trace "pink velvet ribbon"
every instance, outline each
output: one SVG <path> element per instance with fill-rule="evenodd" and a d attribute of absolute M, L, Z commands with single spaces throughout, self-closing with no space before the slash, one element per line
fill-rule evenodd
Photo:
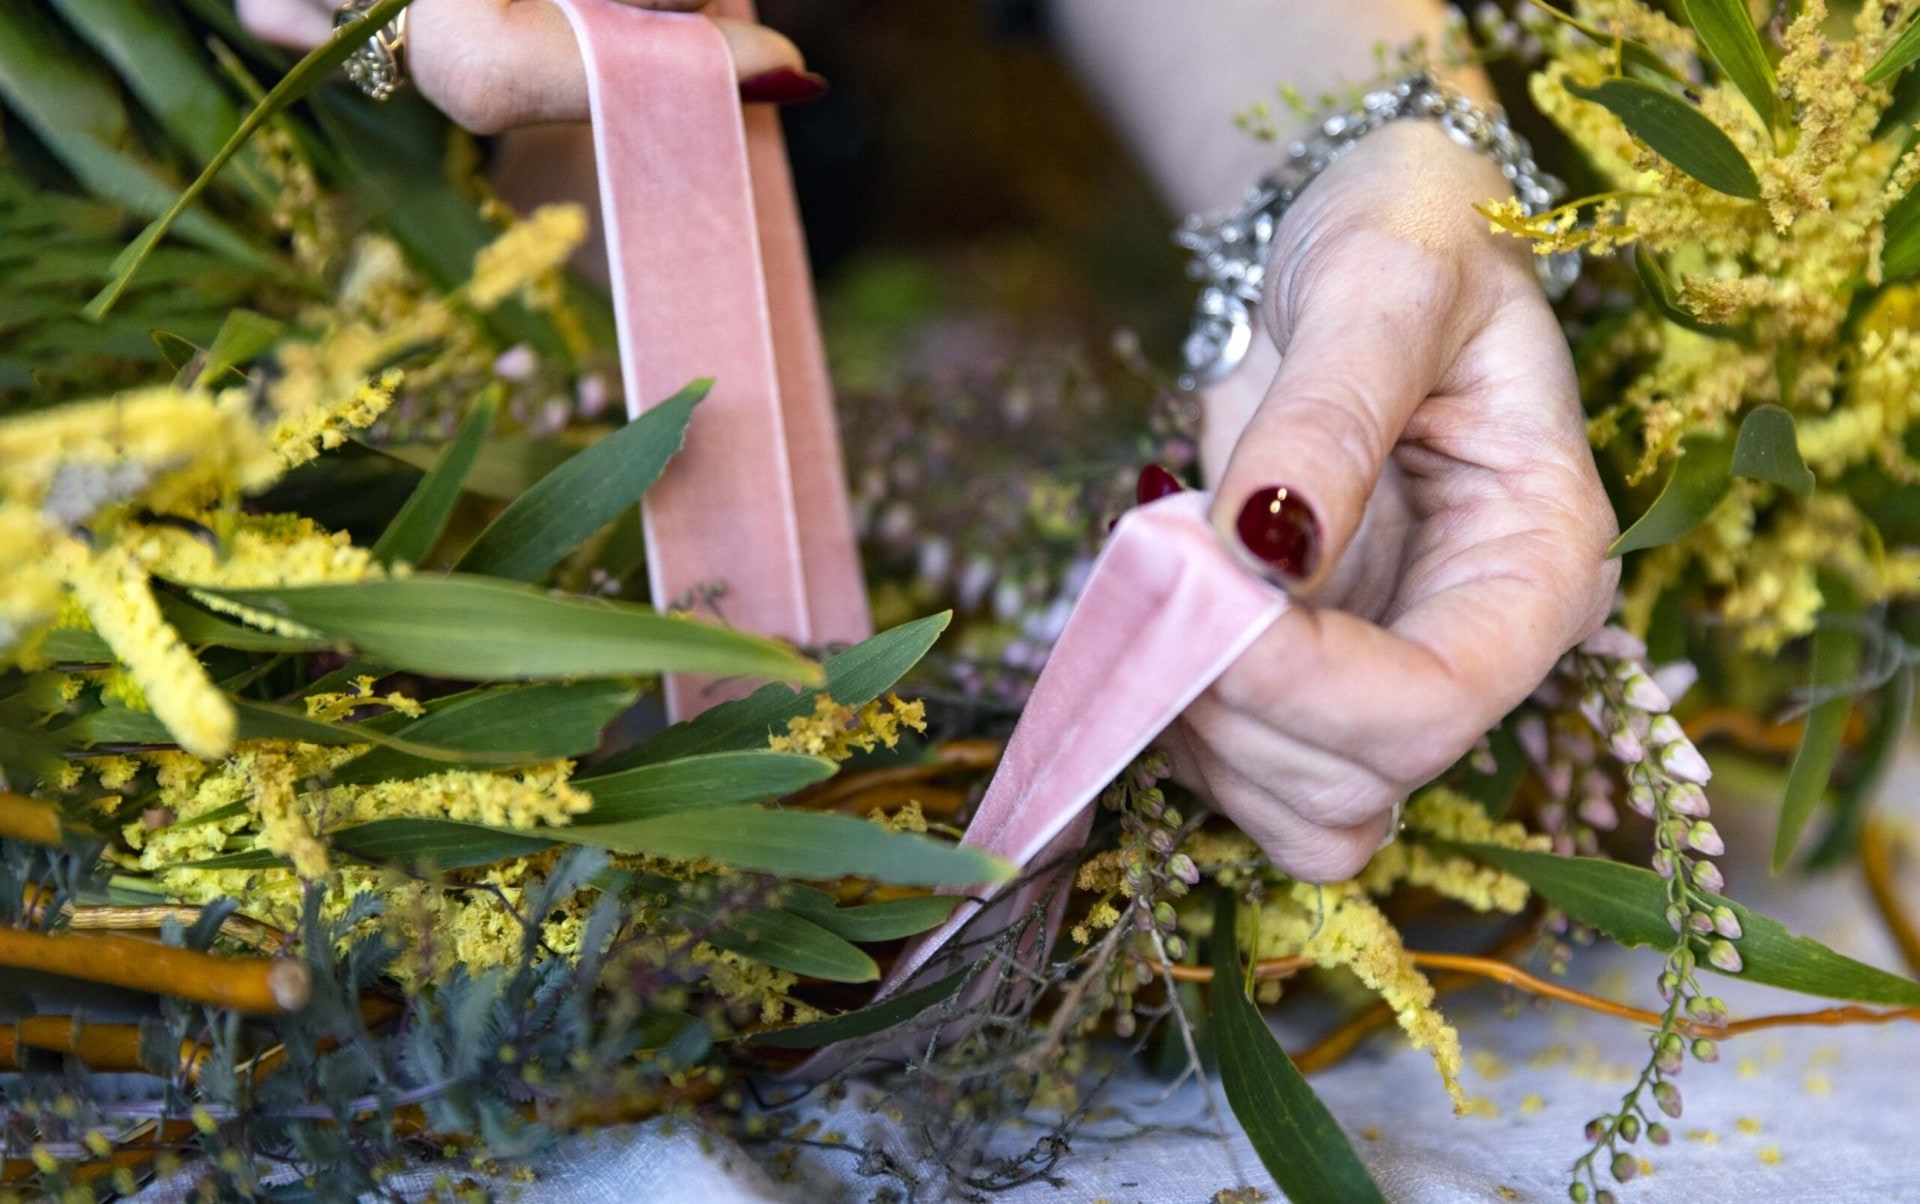
<path fill-rule="evenodd" d="M 813 644 L 864 639 L 870 627 L 807 266 L 775 113 L 760 108 L 742 114 L 726 44 L 705 17 L 646 12 L 608 0 L 559 0 L 585 55 L 627 398 L 633 415 L 696 377 L 714 376 L 714 390 L 696 410 L 684 448 L 647 496 L 644 514 L 654 598 L 659 606 L 717 581 L 727 584 L 721 610 L 735 626 Z M 1021 868 L 1046 864 L 1085 841 L 1095 797 L 1285 611 L 1286 596 L 1236 564 L 1207 520 L 1205 494 L 1183 492 L 1134 510 L 1117 524 L 1033 691 L 964 840 Z M 968 902 L 899 957 L 881 993 L 909 983 L 970 922 L 986 927 L 1031 907 L 1046 888 L 1045 875 L 1028 875 L 1018 888 Z M 684 718 L 740 692 L 733 683 L 670 682 L 670 712 Z M 751 17 L 746 0 L 720 0 L 721 15 Z M 827 1056 L 808 1065 L 817 1074 L 838 1059 Z M 1066 893 L 1056 891 L 1050 936 Z"/>
<path fill-rule="evenodd" d="M 763 105 L 743 111 L 726 42 L 706 16 L 643 11 L 609 0 L 557 0 L 575 32 L 585 63 L 627 406 L 633 417 L 696 378 L 714 377 L 712 392 L 696 407 L 683 448 L 645 497 L 642 515 L 654 605 L 706 611 L 706 598 L 729 625 L 811 646 L 856 642 L 872 634 L 808 266 L 777 116 Z M 669 716 L 680 720 L 748 692 L 759 683 L 674 675 L 667 686 Z M 718 14 L 751 20 L 748 0 L 720 0 Z"/>

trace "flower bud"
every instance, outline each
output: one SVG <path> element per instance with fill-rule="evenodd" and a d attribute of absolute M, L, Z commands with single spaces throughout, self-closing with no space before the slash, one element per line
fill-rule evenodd
<path fill-rule="evenodd" d="M 1197 885 L 1201 879 L 1201 873 L 1197 865 L 1189 855 L 1184 853 L 1177 853 L 1168 861 L 1166 869 L 1169 876 L 1189 886 Z"/>
<path fill-rule="evenodd" d="M 1708 892 L 1719 893 L 1724 889 L 1725 883 L 1722 873 L 1714 863 L 1707 861 L 1700 861 L 1693 864 L 1692 877 L 1694 884 L 1699 888 Z"/>
<path fill-rule="evenodd" d="M 1641 1132 L 1641 1123 L 1638 1116 L 1627 1114 L 1620 1119 L 1618 1129 L 1621 1136 L 1629 1143 L 1637 1141 Z"/>
<path fill-rule="evenodd" d="M 1577 1204 L 1587 1204 L 1590 1196 L 1588 1187 L 1585 1183 L 1575 1182 L 1570 1185 L 1568 1191 L 1569 1198 Z"/>
<path fill-rule="evenodd" d="M 1579 806 L 1579 815 L 1590 827 L 1602 831 L 1610 831 L 1617 827 L 1619 818 L 1611 800 L 1600 796 L 1590 796 Z"/>
<path fill-rule="evenodd" d="M 1515 738 L 1530 762 L 1537 766 L 1545 762 L 1548 755 L 1548 731 L 1544 718 L 1537 714 L 1528 713 L 1517 722 L 1514 729 Z"/>
<path fill-rule="evenodd" d="M 1155 828 L 1148 833 L 1147 843 L 1155 852 L 1165 856 L 1170 855 L 1174 852 L 1176 845 L 1174 834 L 1165 828 Z"/>
<path fill-rule="evenodd" d="M 1743 967 L 1742 958 L 1733 945 L 1724 938 L 1713 942 L 1709 947 L 1707 958 L 1709 964 L 1722 971 L 1730 974 L 1740 972 Z"/>
<path fill-rule="evenodd" d="M 1183 822 L 1183 816 L 1177 809 L 1171 806 L 1166 806 L 1158 819 L 1162 826 L 1169 829 L 1178 829 Z"/>
<path fill-rule="evenodd" d="M 1696 1060 L 1705 1063 L 1716 1063 L 1719 1059 L 1717 1044 L 1712 1040 L 1705 1038 L 1701 1038 L 1694 1041 L 1691 1048 L 1692 1054 Z"/>
<path fill-rule="evenodd" d="M 1175 962 L 1185 961 L 1187 953 L 1187 944 L 1184 938 L 1177 933 L 1166 937 L 1163 942 L 1166 953 L 1169 959 Z"/>
<path fill-rule="evenodd" d="M 1683 738 L 1661 748 L 1659 759 L 1662 768 L 1673 777 L 1702 785 L 1711 779 L 1712 772 L 1702 756 L 1689 741 Z"/>
<path fill-rule="evenodd" d="M 1714 930 L 1713 918 L 1708 913 L 1696 912 L 1689 912 L 1686 917 L 1687 927 L 1697 933 L 1704 934 Z"/>
<path fill-rule="evenodd" d="M 1662 802 L 1675 813 L 1691 818 L 1701 818 L 1706 816 L 1710 810 L 1706 794 L 1697 784 L 1690 782 L 1678 782 L 1669 787 L 1662 797 Z"/>
<path fill-rule="evenodd" d="M 1663 748 L 1676 742 L 1687 741 L 1684 730 L 1675 718 L 1669 714 L 1660 714 L 1650 718 L 1647 734 L 1648 742 L 1655 746 Z"/>
<path fill-rule="evenodd" d="M 1135 1015 L 1131 1012 L 1123 1012 L 1115 1016 L 1113 1027 L 1116 1036 L 1122 1039 L 1130 1039 L 1135 1035 L 1137 1028 L 1137 1021 Z"/>
<path fill-rule="evenodd" d="M 1707 820 L 1698 820 L 1693 823 L 1687 832 L 1687 845 L 1709 857 L 1719 856 L 1725 852 L 1724 842 L 1711 822 Z"/>
<path fill-rule="evenodd" d="M 1596 1117 L 1585 1126 L 1584 1133 L 1586 1140 L 1591 1143 L 1598 1142 L 1605 1136 L 1611 1119 L 1607 1117 Z"/>
<path fill-rule="evenodd" d="M 1687 915 L 1678 904 L 1668 904 L 1665 909 L 1664 914 L 1668 926 L 1676 932 L 1682 931 L 1687 921 Z"/>
<path fill-rule="evenodd" d="M 1646 646 L 1641 639 L 1621 627 L 1609 625 L 1593 633 L 1580 646 L 1581 651 L 1593 656 L 1622 660 L 1642 660 L 1646 655 Z"/>
<path fill-rule="evenodd" d="M 1616 1180 L 1624 1183 L 1634 1178 L 1638 1171 L 1637 1162 L 1633 1156 L 1624 1152 L 1615 1155 L 1610 1166 L 1611 1173 Z"/>
<path fill-rule="evenodd" d="M 1680 1092 L 1671 1082 L 1664 1081 L 1654 1084 L 1652 1093 L 1656 1103 L 1662 1112 L 1673 1119 L 1682 1116 L 1682 1104 Z"/>
<path fill-rule="evenodd" d="M 1612 730 L 1608 735 L 1609 750 L 1618 761 L 1627 764 L 1637 764 L 1646 758 L 1646 749 L 1639 736 L 1626 726 L 1620 726 Z"/>
<path fill-rule="evenodd" d="M 1628 805 L 1636 813 L 1649 818 L 1654 815 L 1656 798 L 1652 789 L 1645 784 L 1636 782 L 1629 787 L 1627 794 Z"/>
<path fill-rule="evenodd" d="M 1598 689 L 1590 689 L 1581 696 L 1578 705 L 1579 712 L 1596 731 L 1606 735 L 1607 727 L 1605 722 L 1606 700 Z"/>
<path fill-rule="evenodd" d="M 1595 1195 L 1595 1204 L 1618 1204 L 1618 1197 L 1612 1192 L 1606 1189 L 1602 1189 Z"/>
<path fill-rule="evenodd" d="M 1676 1075 L 1684 1068 L 1684 1045 L 1676 1038 L 1671 1045 L 1663 1041 L 1657 1045 L 1654 1060 L 1655 1067 L 1662 1075 Z"/>
<path fill-rule="evenodd" d="M 1670 1002 L 1680 986 L 1680 976 L 1670 971 L 1662 973 L 1658 980 L 1658 988 L 1663 1001 Z"/>
<path fill-rule="evenodd" d="M 1666 849 L 1660 849 L 1655 851 L 1650 860 L 1651 866 L 1659 876 L 1665 879 L 1671 879 L 1675 872 L 1675 861 L 1673 853 Z"/>
<path fill-rule="evenodd" d="M 1623 695 L 1627 704 L 1640 710 L 1648 712 L 1667 712 L 1672 704 L 1664 691 L 1645 673 L 1636 671 L 1626 679 Z"/>
<path fill-rule="evenodd" d="M 1671 1133 L 1663 1123 L 1655 1122 L 1648 1126 L 1647 1133 L 1648 1138 L 1651 1143 L 1658 1146 L 1667 1146 L 1671 1140 Z"/>
<path fill-rule="evenodd" d="M 1743 934 L 1743 928 L 1738 918 L 1728 906 L 1722 905 L 1713 908 L 1711 914 L 1713 928 L 1718 934 L 1731 940 L 1738 940 Z"/>
<path fill-rule="evenodd" d="M 1177 928 L 1178 920 L 1177 913 L 1171 903 L 1163 900 L 1155 904 L 1153 911 L 1153 918 L 1156 925 L 1164 932 L 1172 932 Z"/>
<path fill-rule="evenodd" d="M 1149 819 L 1156 819 L 1163 813 L 1166 803 L 1164 792 L 1157 787 L 1142 792 L 1138 795 L 1137 802 L 1138 809 Z"/>

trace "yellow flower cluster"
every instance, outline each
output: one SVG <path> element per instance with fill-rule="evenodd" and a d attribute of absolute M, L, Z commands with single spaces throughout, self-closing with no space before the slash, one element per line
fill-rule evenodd
<path fill-rule="evenodd" d="M 837 703 L 824 694 L 819 695 L 812 715 L 790 718 L 786 735 L 773 734 L 768 741 L 773 750 L 800 753 L 844 761 L 858 752 L 870 752 L 879 747 L 894 748 L 898 743 L 903 727 L 925 732 L 925 703 L 919 700 L 907 702 L 890 693 L 883 702 L 875 700 L 857 709 Z"/>
<path fill-rule="evenodd" d="M 1920 375 L 1920 339 L 1913 288 L 1881 281 L 1888 211 L 1920 181 L 1920 150 L 1902 154 L 1906 131 L 1879 129 L 1891 99 L 1890 83 L 1867 85 L 1864 76 L 1902 26 L 1873 5 L 1856 6 L 1849 38 L 1823 0 L 1807 0 L 1780 32 L 1778 128 L 1770 131 L 1735 87 L 1724 79 L 1705 84 L 1694 34 L 1641 0 L 1580 0 L 1573 15 L 1602 38 L 1558 24 L 1547 40 L 1550 59 L 1530 82 L 1537 107 L 1564 130 L 1612 190 L 1590 199 L 1589 223 L 1574 230 L 1565 211 L 1529 219 L 1508 203 L 1483 209 L 1495 227 L 1532 240 L 1542 253 L 1584 243 L 1595 252 L 1630 243 L 1664 268 L 1678 305 L 1719 330 L 1699 334 L 1644 308 L 1587 355 L 1588 379 L 1621 382 L 1589 427 L 1597 445 L 1636 440 L 1621 458 L 1629 484 L 1654 478 L 1690 434 L 1732 438 L 1744 417 L 1760 404 L 1782 405 L 1795 417 L 1800 451 L 1822 488 L 1806 501 L 1770 484 L 1740 482 L 1713 516 L 1678 544 L 1640 555 L 1629 566 L 1628 617 L 1642 626 L 1656 596 L 1691 572 L 1704 574 L 1749 647 L 1765 651 L 1810 630 L 1822 605 L 1815 571 L 1832 571 L 1851 579 L 1870 601 L 1920 591 L 1904 555 L 1869 564 L 1860 549 L 1876 542 L 1867 522 L 1837 484 L 1864 465 L 1898 484 L 1920 480 L 1920 466 L 1906 448 Z M 1621 72 L 1614 36 L 1643 42 L 1688 80 L 1699 111 L 1724 132 L 1755 172 L 1760 196 L 1752 202 L 1711 189 L 1632 137 L 1612 111 L 1571 91 Z"/>
<path fill-rule="evenodd" d="M 341 720 L 355 710 L 370 705 L 384 706 L 411 718 L 424 714 L 424 708 L 412 698 L 397 691 L 377 696 L 373 691 L 377 680 L 370 676 L 362 675 L 350 683 L 351 688 L 344 691 L 308 694 L 303 700 L 309 716 L 329 721 Z"/>
<path fill-rule="evenodd" d="M 1465 1107 L 1465 1097 L 1458 1081 L 1463 1058 L 1457 1033 L 1433 1007 L 1434 987 L 1412 962 L 1395 927 L 1357 882 L 1322 887 L 1296 882 L 1247 913 L 1240 936 L 1258 940 L 1250 952 L 1257 958 L 1304 956 L 1323 968 L 1348 970 L 1393 1008 L 1397 1021 L 1415 1047 L 1429 1051 L 1458 1112 Z"/>
<path fill-rule="evenodd" d="M 1379 850 L 1355 881 L 1372 895 L 1384 895 L 1401 883 L 1427 888 L 1479 911 L 1516 914 L 1525 908 L 1530 892 L 1523 880 L 1469 859 L 1446 854 L 1413 840 L 1398 840 Z M 1500 823 L 1489 818 L 1481 805 L 1450 790 L 1436 786 L 1410 800 L 1403 817 L 1408 830 L 1452 842 L 1544 851 L 1551 847 L 1549 837 L 1529 833 L 1518 823 Z"/>
<path fill-rule="evenodd" d="M 550 309 L 560 298 L 560 270 L 588 233 L 586 211 L 576 204 L 543 205 L 513 225 L 475 256 L 473 276 L 467 288 L 467 297 L 477 309 L 490 310 L 516 294 L 532 309 Z"/>

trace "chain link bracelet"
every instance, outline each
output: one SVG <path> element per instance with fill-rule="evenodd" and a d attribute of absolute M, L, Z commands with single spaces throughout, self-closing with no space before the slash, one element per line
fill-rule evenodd
<path fill-rule="evenodd" d="M 1368 134 L 1393 121 L 1408 118 L 1435 119 L 1456 143 L 1488 157 L 1498 166 L 1530 217 L 1548 211 L 1565 191 L 1560 181 L 1539 169 L 1525 140 L 1514 132 L 1502 112 L 1487 110 L 1420 73 L 1366 94 L 1357 110 L 1325 117 L 1290 148 L 1286 163 L 1251 188 L 1241 208 L 1218 220 L 1189 217 L 1174 233 L 1175 242 L 1192 252 L 1187 274 L 1203 284 L 1184 346 L 1181 386 L 1187 389 L 1225 377 L 1239 365 L 1251 345 L 1271 242 L 1282 215 L 1304 188 L 1330 164 Z M 1535 265 L 1548 296 L 1559 297 L 1579 271 L 1578 254 L 1567 253 L 1538 257 Z"/>

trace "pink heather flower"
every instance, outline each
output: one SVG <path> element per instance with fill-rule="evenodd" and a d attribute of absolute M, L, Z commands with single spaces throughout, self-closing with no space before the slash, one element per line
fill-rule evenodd
<path fill-rule="evenodd" d="M 1663 800 L 1666 806 L 1678 814 L 1692 818 L 1702 818 L 1708 815 L 1710 810 L 1706 794 L 1697 784 L 1690 782 L 1679 782 L 1669 787 L 1664 793 Z"/>
<path fill-rule="evenodd" d="M 1677 701 L 1684 697 L 1698 680 L 1699 674 L 1697 667 L 1689 661 L 1678 661 L 1653 668 L 1650 675 L 1655 683 L 1670 700 Z"/>
<path fill-rule="evenodd" d="M 1579 712 L 1597 732 L 1605 733 L 1607 729 L 1605 721 L 1606 699 L 1597 689 L 1591 689 L 1583 694 L 1578 704 Z"/>
<path fill-rule="evenodd" d="M 521 343 L 507 349 L 498 356 L 493 365 L 493 373 L 501 379 L 516 382 L 524 382 L 532 377 L 538 366 L 538 356 L 529 345 Z"/>
<path fill-rule="evenodd" d="M 1519 720 L 1515 728 L 1516 739 L 1531 763 L 1539 766 L 1547 760 L 1549 743 L 1547 726 L 1543 717 L 1536 714 L 1528 714 Z"/>
<path fill-rule="evenodd" d="M 1731 940 L 1740 938 L 1743 934 L 1743 928 L 1738 918 L 1728 906 L 1722 905 L 1715 907 L 1710 914 L 1714 930 L 1720 935 Z"/>
<path fill-rule="evenodd" d="M 1743 967 L 1743 962 L 1738 952 L 1728 940 L 1722 939 L 1713 941 L 1708 950 L 1708 960 L 1711 965 L 1726 973 L 1738 973 Z"/>
<path fill-rule="evenodd" d="M 1647 734 L 1650 742 L 1657 746 L 1663 747 L 1674 742 L 1686 739 L 1685 733 L 1676 719 L 1669 714 L 1664 713 L 1652 718 Z"/>
<path fill-rule="evenodd" d="M 1574 768 L 1570 763 L 1560 761 L 1549 766 L 1544 772 L 1543 777 L 1549 796 L 1555 798 L 1564 798 L 1572 792 Z"/>
<path fill-rule="evenodd" d="M 1587 798 L 1580 804 L 1579 811 L 1580 818 L 1591 827 L 1603 831 L 1611 831 L 1619 824 L 1618 815 L 1610 799 L 1596 795 Z"/>
<path fill-rule="evenodd" d="M 1662 849 L 1656 851 L 1651 858 L 1651 867 L 1663 878 L 1672 878 L 1675 871 L 1675 863 L 1673 855 L 1669 850 Z"/>
<path fill-rule="evenodd" d="M 1636 782 L 1629 787 L 1627 794 L 1627 801 L 1630 808 L 1638 814 L 1651 819 L 1655 810 L 1655 796 L 1651 788 L 1643 783 Z"/>
<path fill-rule="evenodd" d="M 1725 852 L 1724 842 L 1711 822 L 1706 820 L 1698 820 L 1689 828 L 1687 835 L 1687 843 L 1693 849 L 1709 857 L 1717 857 Z"/>
<path fill-rule="evenodd" d="M 1646 758 L 1646 748 L 1638 737 L 1629 727 L 1623 726 L 1614 730 L 1609 737 L 1609 749 L 1615 758 L 1624 764 L 1637 764 Z"/>
<path fill-rule="evenodd" d="M 1646 649 L 1644 642 L 1622 628 L 1609 625 L 1589 636 L 1580 646 L 1582 651 L 1595 656 L 1631 660 L 1645 659 Z"/>
<path fill-rule="evenodd" d="M 1669 774 L 1684 781 L 1703 784 L 1711 779 L 1712 771 L 1704 759 L 1690 741 L 1682 739 L 1669 744 L 1662 748 L 1659 757 L 1661 767 Z"/>
<path fill-rule="evenodd" d="M 1648 712 L 1666 712 L 1672 703 L 1656 682 L 1644 673 L 1636 672 L 1626 680 L 1623 697 L 1627 704 L 1637 709 Z"/>
<path fill-rule="evenodd" d="M 1702 890 L 1717 894 L 1724 890 L 1725 884 L 1722 873 L 1714 863 L 1709 861 L 1695 862 L 1692 869 L 1692 878 L 1695 886 Z"/>
<path fill-rule="evenodd" d="M 1584 766 L 1593 764 L 1597 755 L 1597 747 L 1593 733 L 1583 729 L 1578 729 L 1564 733 L 1558 743 L 1559 750 L 1576 765 Z"/>

